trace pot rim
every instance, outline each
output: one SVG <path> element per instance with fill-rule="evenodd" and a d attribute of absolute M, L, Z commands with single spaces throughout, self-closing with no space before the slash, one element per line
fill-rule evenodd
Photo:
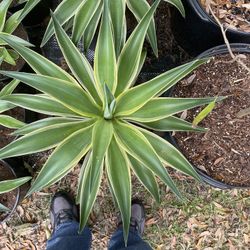
<path fill-rule="evenodd" d="M 219 26 L 217 22 L 206 12 L 200 2 L 200 0 L 188 0 L 188 1 L 193 8 L 197 9 L 197 10 L 199 13 L 201 18 L 205 18 L 208 19 L 205 21 L 209 21 L 211 22 L 219 28 Z M 244 35 L 249 35 L 250 37 L 250 32 L 246 32 L 241 30 L 233 30 L 235 29 L 228 28 L 227 30 L 233 33 Z"/>
<path fill-rule="evenodd" d="M 221 189 L 249 189 L 250 187 L 250 186 L 242 186 L 227 184 L 221 181 L 216 180 L 211 177 L 193 164 L 192 165 L 206 184 L 208 184 L 213 187 Z M 227 47 L 224 43 L 223 45 L 216 46 L 205 51 L 196 57 L 196 59 L 199 59 L 211 56 L 219 55 L 228 53 L 228 51 Z M 250 53 L 250 44 L 240 43 L 231 43 L 230 46 L 234 52 L 236 51 L 242 53 Z M 171 133 L 167 133 L 167 140 L 169 140 L 171 144 L 172 144 L 178 149 L 182 152 L 179 147 L 177 142 L 174 137 Z"/>
<path fill-rule="evenodd" d="M 191 162 L 191 164 L 196 171 L 200 176 L 203 182 L 215 188 L 224 189 L 222 190 L 231 189 L 249 189 L 250 187 L 250 186 L 243 186 L 233 185 L 227 184 L 221 181 L 213 179 L 213 178 L 197 167 L 193 164 Z M 165 139 L 166 139 L 182 153 L 182 152 L 177 142 L 170 132 L 168 132 L 165 137 Z"/>
<path fill-rule="evenodd" d="M 20 187 L 19 187 L 15 189 L 17 191 L 16 200 L 13 206 L 13 207 L 10 212 L 7 212 L 7 214 L 5 218 L 1 221 L 0 220 L 0 224 L 1 224 L 8 220 L 10 217 L 14 212 L 15 211 L 20 199 Z M 17 176 L 14 170 L 6 161 L 2 160 L 0 160 L 0 161 L 3 165 L 4 166 L 7 168 L 8 168 L 15 178 L 17 178 Z"/>
<path fill-rule="evenodd" d="M 217 55 L 225 54 L 228 53 L 228 49 L 226 45 L 224 44 L 223 44 L 211 48 L 203 52 L 196 57 L 196 59 L 199 59 L 204 58 L 209 56 L 209 57 Z M 230 46 L 233 52 L 246 53 L 250 53 L 250 44 L 244 43 L 230 43 Z"/>

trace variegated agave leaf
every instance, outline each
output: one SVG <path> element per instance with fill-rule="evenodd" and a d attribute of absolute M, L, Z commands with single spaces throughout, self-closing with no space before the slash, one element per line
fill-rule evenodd
<path fill-rule="evenodd" d="M 82 37 L 85 50 L 87 51 L 92 41 L 104 10 L 104 0 L 84 0 L 86 1 L 78 0 L 63 0 L 58 6 L 55 11 L 54 14 L 60 24 L 63 25 L 68 23 L 67 29 L 72 28 L 72 39 L 75 44 L 78 44 Z M 127 28 L 125 13 L 127 7 L 133 14 L 139 23 L 150 8 L 150 6 L 146 0 L 109 0 L 109 6 L 110 18 L 113 26 L 115 50 L 117 58 L 126 41 Z M 157 40 L 154 19 L 151 19 L 147 33 L 148 40 L 156 56 L 158 55 Z M 41 46 L 44 46 L 54 33 L 53 21 L 51 20 L 45 33 Z M 181 0 L 164 0 L 177 8 L 184 17 L 185 13 Z"/>
<path fill-rule="evenodd" d="M 27 182 L 32 178 L 30 177 L 21 177 L 23 178 L 19 178 L 11 180 L 1 181 L 0 184 L 0 195 L 6 193 L 7 193 L 19 187 Z M 8 212 L 9 210 L 10 209 L 4 206 L 4 205 L 0 203 L 0 212 Z"/>

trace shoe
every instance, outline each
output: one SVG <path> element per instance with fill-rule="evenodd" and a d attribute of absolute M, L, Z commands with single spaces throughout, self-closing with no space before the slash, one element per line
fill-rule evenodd
<path fill-rule="evenodd" d="M 58 225 L 62 224 L 67 222 L 78 221 L 78 217 L 77 208 L 73 201 L 67 193 L 63 191 L 61 191 L 56 193 L 52 199 L 51 203 L 50 212 L 51 221 L 52 227 L 54 232 Z"/>
<path fill-rule="evenodd" d="M 131 213 L 130 224 L 130 228 L 139 233 L 139 234 L 141 237 L 144 231 L 145 221 L 145 212 L 144 207 L 142 203 L 139 199 L 133 199 L 131 205 Z M 119 220 L 118 227 L 120 227 L 122 226 L 122 222 L 121 217 Z"/>
<path fill-rule="evenodd" d="M 132 200 L 131 211 L 130 228 L 132 227 L 133 228 L 142 236 L 143 232 L 144 232 L 145 220 L 145 211 L 144 207 L 142 203 L 139 199 L 134 199 Z"/>

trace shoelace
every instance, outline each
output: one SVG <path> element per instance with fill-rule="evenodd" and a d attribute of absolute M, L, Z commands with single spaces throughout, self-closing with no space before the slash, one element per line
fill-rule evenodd
<path fill-rule="evenodd" d="M 134 228 L 137 232 L 139 228 L 139 226 L 137 220 L 136 220 L 132 218 L 131 217 L 130 223 L 130 227 Z"/>
<path fill-rule="evenodd" d="M 58 213 L 56 216 L 56 223 L 57 225 L 62 223 L 66 221 L 70 221 L 74 220 L 74 216 L 71 210 L 67 209 L 64 209 L 59 212 Z"/>
<path fill-rule="evenodd" d="M 141 221 L 137 221 L 136 219 L 132 218 L 131 217 L 130 224 L 130 228 L 132 228 L 136 231 L 140 233 L 142 233 L 142 228 L 140 227 L 141 223 Z"/>

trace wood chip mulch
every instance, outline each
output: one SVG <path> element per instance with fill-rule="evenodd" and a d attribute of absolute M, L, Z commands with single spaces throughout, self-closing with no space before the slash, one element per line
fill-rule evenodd
<path fill-rule="evenodd" d="M 214 13 L 219 19 L 226 27 L 234 30 L 238 30 L 246 32 L 250 32 L 250 1 L 248 0 L 200 0 L 201 3 L 205 10 L 210 14 L 208 6 L 209 3 Z"/>
<path fill-rule="evenodd" d="M 146 209 L 146 224 L 144 237 L 155 250 L 178 249 L 188 249 L 209 250 L 216 249 L 245 250 L 249 249 L 250 241 L 250 226 L 249 222 L 250 208 L 250 192 L 237 190 L 235 191 L 223 191 L 213 189 L 207 186 L 199 185 L 191 179 L 176 172 L 171 173 L 172 177 L 175 179 L 182 191 L 188 199 L 187 203 L 181 203 L 175 198 L 168 188 L 161 184 L 160 186 L 162 201 L 161 205 L 156 204 L 149 194 L 145 191 L 138 181 L 132 178 L 133 186 L 133 197 L 143 198 Z M 52 195 L 57 191 L 63 189 L 75 194 L 80 167 L 78 166 L 58 183 L 49 188 L 37 193 L 33 194 L 30 198 L 26 199 L 18 206 L 16 211 L 8 222 L 0 225 L 0 250 L 42 250 L 46 249 L 46 241 L 50 237 L 51 231 L 49 216 L 49 208 Z M 97 250 L 106 249 L 111 235 L 114 231 L 117 223 L 118 211 L 114 208 L 111 195 L 104 178 L 97 200 L 90 218 L 90 225 L 92 229 L 93 237 L 92 248 Z"/>

